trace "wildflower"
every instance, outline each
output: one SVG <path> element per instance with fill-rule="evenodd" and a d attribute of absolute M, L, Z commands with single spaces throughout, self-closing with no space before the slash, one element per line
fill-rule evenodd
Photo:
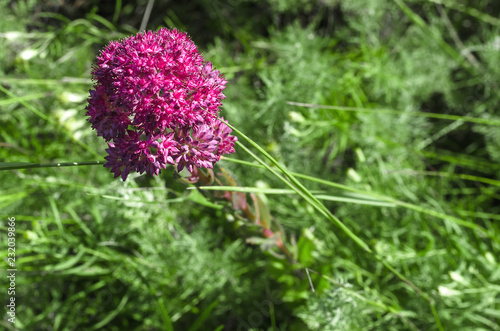
<path fill-rule="evenodd" d="M 93 129 L 108 142 L 109 146 L 105 167 L 109 167 L 116 177 L 120 176 L 125 180 L 130 172 L 145 172 L 152 175 L 157 175 L 169 164 L 176 165 L 179 172 L 185 167 L 191 172 L 196 167 L 211 168 L 220 158 L 222 154 L 234 153 L 234 144 L 236 137 L 230 135 L 231 129 L 218 118 L 219 109 L 225 96 L 222 92 L 227 82 L 217 69 L 209 62 L 204 61 L 196 46 L 186 34 L 175 29 L 170 30 L 163 28 L 155 32 L 150 31 L 137 34 L 120 41 L 113 41 L 108 44 L 98 57 L 92 74 L 95 81 L 94 89 L 90 91 L 89 103 L 86 109 Z"/>

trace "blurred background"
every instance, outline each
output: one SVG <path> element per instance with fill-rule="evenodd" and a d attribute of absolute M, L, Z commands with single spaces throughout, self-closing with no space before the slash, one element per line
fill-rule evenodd
<path fill-rule="evenodd" d="M 322 192 L 326 207 L 369 246 L 382 260 L 363 251 L 343 232 L 294 194 L 260 194 L 296 258 L 296 264 L 275 255 L 272 247 L 253 239 L 253 230 L 224 200 L 209 201 L 177 180 L 169 167 L 158 177 L 133 175 L 125 183 L 100 166 L 0 171 L 1 258 L 7 259 L 7 217 L 16 217 L 16 324 L 8 323 L 5 309 L 0 326 L 6 330 L 170 330 L 268 330 L 500 330 L 500 212 L 500 2 L 491 0 L 320 0 L 64 1 L 0 1 L 0 162 L 70 162 L 103 160 L 106 144 L 90 127 L 85 115 L 92 65 L 100 49 L 110 42 L 136 33 L 142 28 L 174 27 L 188 32 L 203 54 L 229 79 L 222 115 L 292 171 L 309 175 L 331 184 L 302 181 L 309 189 Z M 283 188 L 283 184 L 263 169 L 221 160 L 220 164 L 242 187 Z M 0 298 L 7 303 L 8 278 L 2 276 Z M 373 193 L 382 199 L 353 199 L 353 192 Z M 232 157 L 254 162 L 242 149 Z M 388 264 L 409 281 L 402 281 L 383 264 Z M 309 107 L 294 102 L 329 107 Z"/>

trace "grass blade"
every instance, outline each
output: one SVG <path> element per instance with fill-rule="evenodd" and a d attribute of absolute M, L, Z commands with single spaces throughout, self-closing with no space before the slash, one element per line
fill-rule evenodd
<path fill-rule="evenodd" d="M 287 101 L 289 105 L 309 108 L 324 109 L 328 109 L 340 111 L 346 111 L 367 113 L 401 115 L 432 118 L 454 121 L 460 121 L 480 124 L 487 125 L 500 126 L 500 119 L 494 119 L 480 118 L 464 116 L 444 114 L 416 111 L 402 111 L 390 109 L 378 108 L 345 107 L 339 106 L 322 105 Z"/>
<path fill-rule="evenodd" d="M 201 314 L 196 320 L 193 324 L 188 330 L 189 331 L 196 331 L 203 327 L 203 324 L 205 320 L 209 317 L 213 309 L 217 306 L 218 302 L 216 299 L 215 301 L 210 304 Z"/>
<path fill-rule="evenodd" d="M 302 174 L 298 173 L 293 173 L 294 176 L 329 186 L 372 197 L 378 200 L 382 201 L 409 209 L 445 220 L 453 222 L 480 232 L 497 241 L 499 240 L 494 234 L 486 232 L 488 231 L 480 226 L 471 222 L 452 216 L 432 210 L 413 204 L 409 203 L 387 196 L 377 193 L 361 190 L 337 183 Z M 224 160 L 260 168 L 265 168 L 265 167 L 249 162 L 234 159 L 225 157 Z"/>
<path fill-rule="evenodd" d="M 22 102 L 31 100 L 38 99 L 46 97 L 50 95 L 49 93 L 36 93 L 38 94 L 29 95 L 21 97 L 12 97 L 8 99 L 0 100 L 0 106 L 4 106 L 9 104 Z"/>
<path fill-rule="evenodd" d="M 98 154 L 91 148 L 79 140 L 74 137 L 68 130 L 64 128 L 54 120 L 43 113 L 39 111 L 24 100 L 19 100 L 19 104 L 20 103 L 35 114 L 49 123 L 53 124 L 57 128 L 65 135 L 69 138 L 74 142 L 82 147 L 96 157 L 100 158 L 102 157 Z M 7 95 L 11 98 L 17 98 L 14 94 L 5 88 L 0 84 L 0 91 L 4 92 Z"/>
<path fill-rule="evenodd" d="M 117 316 L 120 312 L 125 306 L 128 301 L 129 296 L 128 292 L 122 299 L 116 309 L 109 314 L 108 316 L 92 327 L 92 330 L 96 330 L 101 328 L 106 325 Z"/>
<path fill-rule="evenodd" d="M 223 186 L 202 186 L 197 188 L 202 190 L 219 191 L 229 191 L 247 193 L 277 194 L 292 194 L 297 193 L 293 190 L 269 188 L 247 187 Z M 371 205 L 378 206 L 393 207 L 397 206 L 395 204 L 383 201 L 375 200 L 371 198 L 365 199 L 361 199 L 345 197 L 329 195 L 315 195 L 320 200 L 324 200 L 344 202 Z M 317 193 L 317 191 L 309 191 L 312 193 Z M 195 189 L 193 186 L 187 189 Z"/>
<path fill-rule="evenodd" d="M 7 170 L 17 170 L 35 168 L 39 168 L 62 167 L 78 166 L 99 165 L 103 165 L 106 161 L 90 161 L 88 162 L 76 162 L 54 163 L 41 164 L 37 163 L 15 162 L 0 162 L 0 171 Z"/>
<path fill-rule="evenodd" d="M 409 7 L 401 0 L 394 0 L 396 3 L 408 18 L 413 21 L 416 25 L 420 27 L 422 31 L 424 36 L 431 37 L 434 41 L 438 43 L 440 47 L 458 63 L 472 74 L 474 74 L 475 68 L 468 63 L 458 52 L 444 41 L 441 36 L 437 35 L 432 29 L 430 29 L 426 22 Z"/>
<path fill-rule="evenodd" d="M 434 176 L 440 177 L 457 178 L 472 181 L 479 182 L 491 185 L 500 187 L 500 181 L 488 178 L 477 176 L 465 174 L 459 174 L 442 172 L 426 171 L 397 171 L 401 174 L 415 175 L 419 175 Z"/>
<path fill-rule="evenodd" d="M 201 186 L 197 189 L 216 191 L 229 191 L 247 193 L 251 193 L 274 194 L 294 194 L 295 192 L 294 190 L 288 189 L 265 188 L 253 187 L 248 187 L 226 186 Z M 189 187 L 190 190 L 196 189 L 196 187 Z"/>
<path fill-rule="evenodd" d="M 364 241 L 356 235 L 336 217 L 306 189 L 299 183 L 303 189 L 301 190 L 284 178 L 257 156 L 242 144 L 237 142 L 239 146 L 243 149 L 264 166 L 283 182 L 303 198 L 314 208 L 334 224 L 341 228 L 346 234 L 349 237 L 364 250 L 371 253 L 372 251 Z M 245 136 L 248 140 L 252 142 L 252 145 L 258 149 L 276 165 L 277 164 L 280 169 L 288 178 L 292 178 L 295 182 L 294 184 L 299 182 L 290 173 L 259 146 L 249 138 Z M 238 134 L 242 135 L 240 132 L 235 130 Z"/>

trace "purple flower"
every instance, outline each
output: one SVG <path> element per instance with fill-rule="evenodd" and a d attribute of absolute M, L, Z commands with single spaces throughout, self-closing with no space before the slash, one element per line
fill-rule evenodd
<path fill-rule="evenodd" d="M 121 176 L 125 180 L 130 172 L 146 173 L 156 175 L 169 164 L 176 164 L 179 171 L 186 167 L 190 172 L 195 167 L 211 168 L 220 158 L 222 154 L 234 153 L 234 144 L 236 137 L 230 135 L 232 130 L 217 117 L 224 96 L 223 91 L 227 82 L 218 70 L 214 69 L 211 63 L 204 61 L 196 46 L 185 32 L 163 28 L 156 32 L 149 31 L 132 36 L 118 42 L 114 40 L 108 44 L 98 57 L 92 73 L 95 83 L 94 89 L 90 91 L 89 103 L 86 108 L 92 128 L 109 143 L 107 161 L 105 166 L 110 168 L 116 177 Z"/>

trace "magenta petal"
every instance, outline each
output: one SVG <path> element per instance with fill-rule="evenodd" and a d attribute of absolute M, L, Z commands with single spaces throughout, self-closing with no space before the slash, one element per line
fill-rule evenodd
<path fill-rule="evenodd" d="M 89 103 L 86 108 L 88 119 L 98 135 L 109 141 L 105 167 L 110 168 L 115 177 L 121 176 L 124 181 L 131 171 L 156 175 L 169 164 L 176 164 L 179 172 L 185 167 L 192 171 L 197 166 L 212 168 L 221 155 L 234 152 L 235 137 L 229 135 L 231 130 L 217 118 L 218 112 L 224 98 L 223 92 L 228 81 L 210 63 L 205 61 L 188 35 L 175 29 L 162 28 L 158 31 L 142 32 L 119 41 L 112 41 L 105 47 L 97 58 L 92 74 L 95 83 L 94 88 L 89 91 Z"/>

